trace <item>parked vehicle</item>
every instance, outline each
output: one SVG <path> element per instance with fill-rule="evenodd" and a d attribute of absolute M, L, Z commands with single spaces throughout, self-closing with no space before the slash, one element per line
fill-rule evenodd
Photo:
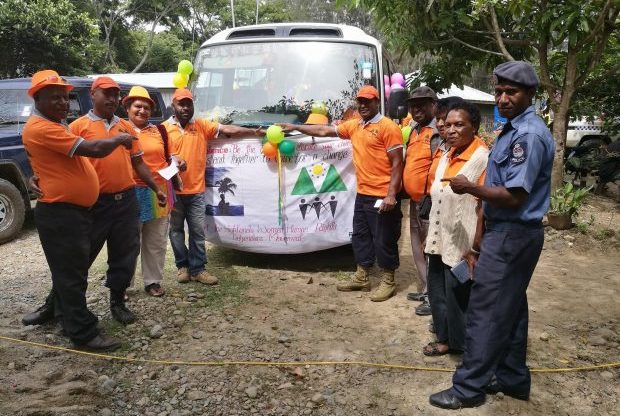
<path fill-rule="evenodd" d="M 25 123 L 34 110 L 34 101 L 26 94 L 31 82 L 29 78 L 0 80 L 0 244 L 14 239 L 21 229 L 25 218 L 31 209 L 30 202 L 35 197 L 28 190 L 28 179 L 33 175 L 22 141 L 22 131 Z M 70 109 L 67 121 L 70 122 L 87 113 L 92 107 L 90 88 L 94 79 L 75 77 L 66 77 L 67 81 L 75 87 L 70 93 Z M 164 120 L 164 114 L 162 110 L 165 106 L 160 93 L 155 89 L 147 88 L 156 105 L 152 113 L 152 123 L 158 123 Z M 133 85 L 127 84 L 121 84 L 121 95 L 127 94 Z M 120 107 L 116 114 L 126 119 L 125 110 Z"/>
<path fill-rule="evenodd" d="M 599 147 L 604 144 L 608 144 L 619 138 L 614 135 L 611 136 L 607 133 L 602 131 L 603 122 L 599 119 L 597 119 L 590 121 L 584 118 L 570 120 L 568 125 L 566 143 L 566 148 L 575 148 L 583 145 L 589 142 L 585 147 L 592 148 Z"/>

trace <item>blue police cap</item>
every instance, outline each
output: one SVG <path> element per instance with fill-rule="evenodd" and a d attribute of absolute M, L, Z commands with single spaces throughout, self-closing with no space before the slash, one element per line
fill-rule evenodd
<path fill-rule="evenodd" d="M 509 61 L 498 65 L 493 71 L 494 79 L 497 83 L 497 78 L 501 78 L 524 86 L 530 88 L 539 86 L 539 80 L 535 71 L 531 64 L 523 61 Z"/>

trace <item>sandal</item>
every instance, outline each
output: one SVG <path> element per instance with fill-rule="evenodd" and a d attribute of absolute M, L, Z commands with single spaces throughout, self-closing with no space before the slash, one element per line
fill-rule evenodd
<path fill-rule="evenodd" d="M 449 347 L 444 350 L 446 351 L 441 351 L 438 346 L 447 346 L 446 344 L 439 342 L 432 342 L 426 345 L 423 349 L 423 354 L 427 356 L 440 356 L 445 355 L 450 353 L 451 351 Z"/>
<path fill-rule="evenodd" d="M 145 291 L 151 296 L 155 297 L 159 297 L 163 296 L 165 292 L 161 286 L 157 283 L 153 283 L 145 287 Z"/>

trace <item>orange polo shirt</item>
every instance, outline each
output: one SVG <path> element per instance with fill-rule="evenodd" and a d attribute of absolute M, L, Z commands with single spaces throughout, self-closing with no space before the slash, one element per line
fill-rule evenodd
<path fill-rule="evenodd" d="M 162 189 L 166 189 L 166 180 L 157 172 L 168 166 L 165 156 L 164 143 L 160 133 L 155 125 L 150 124 L 142 129 L 135 127 L 133 128 L 138 138 L 139 145 L 143 152 L 142 159 L 149 169 L 154 180 L 158 187 Z M 134 171 L 134 180 L 136 185 L 144 187 L 148 186 Z"/>
<path fill-rule="evenodd" d="M 443 139 L 442 142 L 436 147 L 431 164 L 430 171 L 429 169 L 428 191 L 430 194 L 430 187 L 434 180 L 437 168 L 440 160 L 443 155 L 446 151 L 445 146 L 447 146 Z"/>
<path fill-rule="evenodd" d="M 133 170 L 131 159 L 133 157 L 141 156 L 143 152 L 140 148 L 138 141 L 134 141 L 130 151 L 123 146 L 118 146 L 114 151 L 104 158 L 89 158 L 96 171 L 99 179 L 100 189 L 100 193 L 117 193 L 126 190 L 135 186 L 135 182 L 133 178 Z M 134 128 L 131 123 L 115 116 L 110 123 L 93 114 L 92 109 L 89 113 L 77 119 L 69 125 L 71 132 L 87 140 L 104 139 L 113 137 L 124 132 L 134 134 Z"/>
<path fill-rule="evenodd" d="M 464 165 L 471 157 L 474 152 L 480 147 L 488 148 L 482 139 L 475 135 L 474 139 L 466 149 L 462 153 L 455 157 L 453 156 L 455 149 L 450 149 L 448 153 L 448 164 L 442 177 L 455 177 Z M 486 169 L 481 175 L 477 183 L 479 185 L 484 185 L 484 182 L 486 174 Z M 442 182 L 442 186 L 446 187 L 450 183 L 447 181 Z"/>
<path fill-rule="evenodd" d="M 401 130 L 392 120 L 379 114 L 365 124 L 363 120 L 353 119 L 338 125 L 336 129 L 338 137 L 351 140 L 353 149 L 353 162 L 356 170 L 357 190 L 358 194 L 381 197 L 387 196 L 391 179 L 392 165 L 388 155 L 388 151 L 397 151 L 403 147 Z"/>
<path fill-rule="evenodd" d="M 73 154 L 83 139 L 69 131 L 67 126 L 47 119 L 42 116 L 35 114 L 28 119 L 23 131 L 23 143 L 35 175 L 39 177 L 39 186 L 43 195 L 38 200 L 42 202 L 53 203 L 58 202 L 69 203 L 84 207 L 90 207 L 95 204 L 99 193 L 99 183 L 95 170 L 87 158 Z"/>
<path fill-rule="evenodd" d="M 403 185 L 407 193 L 413 201 L 419 202 L 425 194 L 429 193 L 432 182 L 428 178 L 428 184 L 424 193 L 425 186 L 433 160 L 431 153 L 430 140 L 434 134 L 439 134 L 434 126 L 434 122 L 421 128 L 419 132 L 415 129 L 412 130 L 407 147 L 405 165 L 403 173 Z"/>
<path fill-rule="evenodd" d="M 163 123 L 168 133 L 171 147 L 170 152 L 185 160 L 187 164 L 187 171 L 179 173 L 183 183 L 183 191 L 177 193 L 182 195 L 197 194 L 205 191 L 205 176 L 207 149 L 207 141 L 216 137 L 219 133 L 220 124 L 201 119 L 191 120 L 184 129 L 177 122 L 173 117 Z"/>

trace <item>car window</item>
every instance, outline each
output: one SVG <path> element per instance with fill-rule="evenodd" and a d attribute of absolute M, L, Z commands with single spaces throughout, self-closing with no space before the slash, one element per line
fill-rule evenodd
<path fill-rule="evenodd" d="M 81 116 L 80 106 L 78 96 L 78 94 L 73 92 L 69 94 L 69 104 L 70 106 L 67 118 L 67 123 L 70 123 L 75 120 Z"/>
<path fill-rule="evenodd" d="M 27 90 L 17 89 L 0 89 L 0 125 L 4 125 L 25 123 L 30 115 L 31 115 L 34 108 L 34 101 L 27 94 Z"/>
<path fill-rule="evenodd" d="M 151 118 L 162 118 L 162 110 L 159 105 L 157 97 L 153 96 L 152 98 L 155 103 L 155 107 L 151 113 Z M 129 119 L 127 113 L 123 105 L 121 104 L 115 113 L 118 117 L 125 119 Z M 125 89 L 121 91 L 121 102 L 125 96 L 126 97 L 129 92 L 130 91 Z"/>

